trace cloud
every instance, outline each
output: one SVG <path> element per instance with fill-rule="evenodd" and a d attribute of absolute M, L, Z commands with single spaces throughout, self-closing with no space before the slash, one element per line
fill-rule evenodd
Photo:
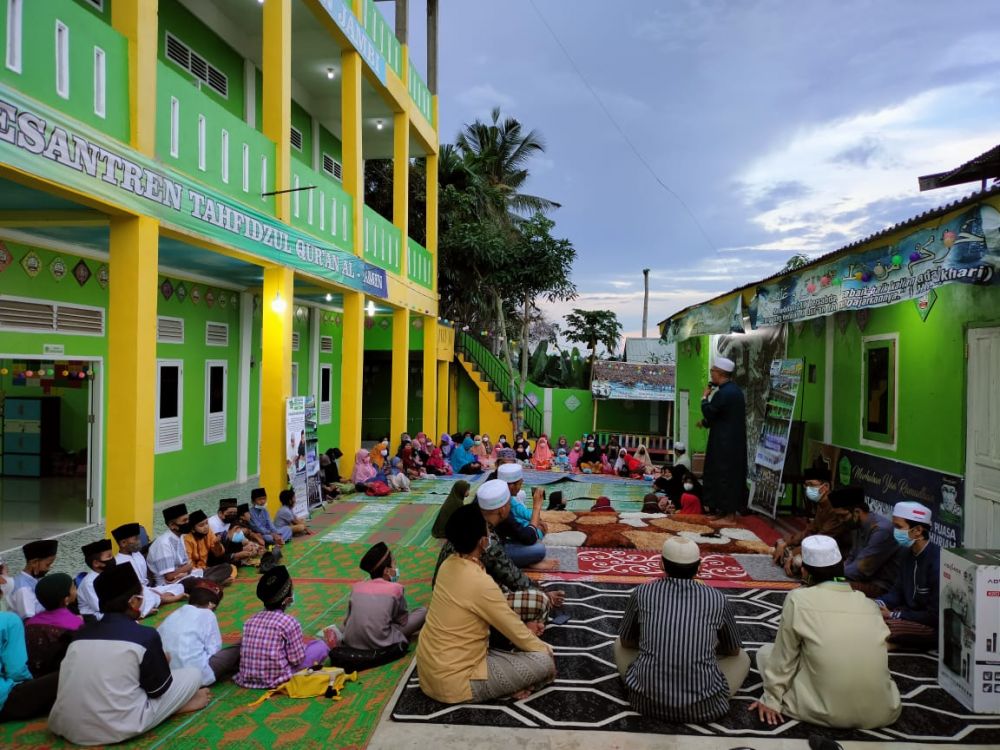
<path fill-rule="evenodd" d="M 886 158 L 885 150 L 879 140 L 873 137 L 867 137 L 857 144 L 843 150 L 831 158 L 831 162 L 838 164 L 844 164 L 857 167 L 868 167 Z"/>
<path fill-rule="evenodd" d="M 475 113 L 486 112 L 495 107 L 510 108 L 516 105 L 515 99 L 499 90 L 489 83 L 480 83 L 472 86 L 458 93 L 454 98 L 463 107 Z"/>

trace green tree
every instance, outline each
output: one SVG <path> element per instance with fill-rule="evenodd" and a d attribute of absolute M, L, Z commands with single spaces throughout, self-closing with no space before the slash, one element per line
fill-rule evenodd
<path fill-rule="evenodd" d="M 808 264 L 810 260 L 808 256 L 802 253 L 797 253 L 788 260 L 782 270 L 784 272 L 798 269 Z"/>
<path fill-rule="evenodd" d="M 583 344 L 590 348 L 590 371 L 592 376 L 593 365 L 596 360 L 596 349 L 599 344 L 603 345 L 609 353 L 613 353 L 622 334 L 622 327 L 615 312 L 608 310 L 585 310 L 576 308 L 564 317 L 567 325 L 564 334 L 569 341 Z"/>

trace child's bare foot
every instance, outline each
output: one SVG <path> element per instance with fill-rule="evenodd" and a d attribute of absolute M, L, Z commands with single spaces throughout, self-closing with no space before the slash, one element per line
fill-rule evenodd
<path fill-rule="evenodd" d="M 527 689 L 515 693 L 511 696 L 513 700 L 518 701 L 524 700 L 532 694 L 532 690 Z"/>
<path fill-rule="evenodd" d="M 542 561 L 526 567 L 532 570 L 556 570 L 559 566 L 559 562 L 555 559 L 543 559 Z"/>
<path fill-rule="evenodd" d="M 203 709 L 207 706 L 211 699 L 211 694 L 209 688 L 200 688 L 188 702 L 177 711 L 178 714 L 189 713 Z"/>

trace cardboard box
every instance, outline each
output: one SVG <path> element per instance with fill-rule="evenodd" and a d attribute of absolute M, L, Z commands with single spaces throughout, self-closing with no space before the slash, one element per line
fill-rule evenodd
<path fill-rule="evenodd" d="M 939 645 L 939 663 L 938 682 L 967 708 L 977 713 L 1000 713 L 1000 599 L 1000 550 L 942 549 L 941 560 Z"/>

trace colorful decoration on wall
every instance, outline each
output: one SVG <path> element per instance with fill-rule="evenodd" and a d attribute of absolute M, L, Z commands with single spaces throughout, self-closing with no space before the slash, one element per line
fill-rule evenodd
<path fill-rule="evenodd" d="M 207 289 L 205 295 L 205 300 L 206 306 L 210 309 L 214 307 L 215 301 L 215 295 L 211 289 Z"/>
<path fill-rule="evenodd" d="M 297 319 L 303 322 L 308 317 L 308 313 L 305 307 L 301 306 L 297 306 L 295 314 Z"/>
<path fill-rule="evenodd" d="M 384 330 L 388 330 L 390 326 L 390 320 L 386 317 L 382 317 L 379 322 L 379 326 Z"/>
<path fill-rule="evenodd" d="M 334 316 L 334 324 L 338 327 L 342 325 L 342 315 L 338 314 Z"/>
<path fill-rule="evenodd" d="M 369 330 L 374 328 L 375 322 L 374 318 L 368 317 L 366 315 L 364 323 L 365 328 Z"/>
<path fill-rule="evenodd" d="M 80 388 L 87 379 L 94 379 L 95 373 L 91 363 L 66 361 L 58 362 L 36 361 L 13 362 L 10 368 L 0 368 L 0 375 L 4 376 L 11 375 L 11 386 L 26 387 L 41 387 L 46 394 L 52 393 L 53 389 L 68 388 Z"/>
<path fill-rule="evenodd" d="M 571 412 L 575 412 L 583 403 L 575 395 L 571 395 L 564 400 L 564 406 L 567 410 Z"/>
<path fill-rule="evenodd" d="M 412 319 L 412 328 L 419 330 L 423 328 L 423 319 L 418 316 Z"/>
<path fill-rule="evenodd" d="M 6 270 L 13 261 L 13 257 L 11 253 L 4 242 L 0 239 L 0 273 Z"/>
<path fill-rule="evenodd" d="M 218 299 L 218 302 L 221 309 L 226 309 L 228 302 L 228 295 L 224 292 L 220 292 Z"/>
<path fill-rule="evenodd" d="M 176 295 L 179 301 L 183 303 L 188 296 L 188 290 L 184 282 L 179 282 L 176 288 Z"/>
<path fill-rule="evenodd" d="M 230 300 L 232 308 L 235 309 L 238 307 L 239 299 L 238 295 L 235 293 L 231 293 Z"/>
<path fill-rule="evenodd" d="M 97 282 L 102 289 L 107 289 L 109 282 L 109 268 L 107 264 L 102 264 L 98 269 L 96 276 Z"/>
<path fill-rule="evenodd" d="M 91 277 L 92 273 L 85 261 L 81 258 L 73 269 L 73 274 L 78 283 L 81 287 L 85 286 Z"/>
<path fill-rule="evenodd" d="M 36 277 L 41 270 L 42 266 L 42 262 L 38 255 L 31 249 L 22 259 L 21 264 L 27 275 L 31 278 Z"/>
<path fill-rule="evenodd" d="M 936 290 L 932 289 L 914 300 L 917 311 L 922 321 L 925 322 L 931 311 L 938 297 Z"/>
<path fill-rule="evenodd" d="M 855 316 L 855 320 L 860 331 L 863 332 L 866 328 L 870 319 L 871 313 L 870 309 L 865 308 L 856 311 Z"/>
<path fill-rule="evenodd" d="M 174 288 L 172 282 L 168 279 L 164 279 L 160 285 L 160 290 L 165 300 L 169 300 L 174 292 Z"/>
<path fill-rule="evenodd" d="M 59 282 L 65 277 L 68 272 L 68 269 L 66 263 L 62 258 L 57 256 L 51 262 L 49 266 L 50 273 L 57 282 Z"/>
<path fill-rule="evenodd" d="M 841 334 L 845 333 L 850 320 L 851 316 L 849 311 L 841 311 L 836 313 L 836 324 Z"/>
<path fill-rule="evenodd" d="M 200 290 L 196 285 L 192 285 L 190 292 L 190 299 L 193 304 L 196 305 L 200 304 L 202 294 Z"/>

